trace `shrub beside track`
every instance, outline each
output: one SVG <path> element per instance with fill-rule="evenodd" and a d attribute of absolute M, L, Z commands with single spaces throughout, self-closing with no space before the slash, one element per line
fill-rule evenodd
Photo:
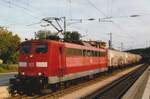
<path fill-rule="evenodd" d="M 16 64 L 0 64 L 0 73 L 12 72 L 16 72 L 18 67 L 18 65 Z"/>

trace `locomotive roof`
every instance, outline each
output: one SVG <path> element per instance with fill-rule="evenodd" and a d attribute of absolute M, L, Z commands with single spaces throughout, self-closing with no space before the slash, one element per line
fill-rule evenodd
<path fill-rule="evenodd" d="M 87 46 L 78 44 L 70 43 L 64 42 L 66 43 L 64 43 L 66 47 L 71 48 L 85 49 L 88 50 L 98 50 L 96 51 L 101 50 L 103 51 L 107 49 L 102 48 L 98 48 L 91 46 Z"/>
<path fill-rule="evenodd" d="M 28 40 L 21 43 L 25 43 L 30 42 L 37 43 L 42 42 L 40 43 L 45 42 L 52 42 L 58 44 L 64 44 L 66 47 L 71 48 L 85 49 L 90 50 L 103 50 L 103 51 L 107 49 L 105 48 L 98 48 L 91 46 L 82 45 L 74 43 L 65 42 L 52 40 Z"/>

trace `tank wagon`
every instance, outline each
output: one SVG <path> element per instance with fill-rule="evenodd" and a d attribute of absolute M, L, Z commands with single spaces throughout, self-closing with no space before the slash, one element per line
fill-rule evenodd
<path fill-rule="evenodd" d="M 110 70 L 115 67 L 123 66 L 135 63 L 140 61 L 141 57 L 141 56 L 124 52 L 117 51 L 113 50 L 109 50 L 106 48 L 98 48 L 91 46 L 87 46 L 76 44 L 57 41 L 49 40 L 29 40 L 31 41 L 26 41 L 22 43 L 21 43 L 19 51 L 19 61 L 18 76 L 17 74 L 15 78 L 10 79 L 10 85 L 11 93 L 24 93 L 28 92 L 28 93 L 36 91 L 36 92 L 40 92 L 46 89 L 56 89 L 61 82 L 65 82 L 73 80 L 84 77 L 90 76 L 98 73 L 103 72 Z"/>
<path fill-rule="evenodd" d="M 109 69 L 121 68 L 127 66 L 131 65 L 132 64 L 138 63 L 142 58 L 140 55 L 138 55 L 126 52 L 122 52 L 117 50 L 110 50 L 109 48 L 108 53 L 108 65 Z"/>

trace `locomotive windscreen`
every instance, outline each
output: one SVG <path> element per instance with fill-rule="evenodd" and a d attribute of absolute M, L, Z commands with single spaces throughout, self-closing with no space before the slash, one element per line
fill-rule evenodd
<path fill-rule="evenodd" d="M 22 54 L 29 54 L 31 51 L 31 43 L 23 43 L 22 45 L 21 43 L 20 52 Z"/>
<path fill-rule="evenodd" d="M 36 53 L 46 53 L 48 49 L 48 48 L 47 44 L 37 44 L 36 47 L 36 51 L 35 49 Z"/>

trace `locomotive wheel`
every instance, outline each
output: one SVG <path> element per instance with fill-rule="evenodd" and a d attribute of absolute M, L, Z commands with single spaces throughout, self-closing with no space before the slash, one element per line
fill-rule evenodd
<path fill-rule="evenodd" d="M 41 90 L 40 94 L 44 95 L 47 94 L 54 92 L 50 89 L 44 89 L 42 90 Z"/>
<path fill-rule="evenodd" d="M 18 96 L 17 91 L 12 91 L 11 94 L 11 96 L 17 96 L 17 94 Z"/>
<path fill-rule="evenodd" d="M 18 93 L 17 89 L 13 86 L 9 86 L 9 92 L 11 95 L 12 96 L 17 96 L 18 94 Z"/>
<path fill-rule="evenodd" d="M 65 86 L 66 88 L 70 87 L 71 83 L 70 81 L 66 82 L 65 81 Z"/>

